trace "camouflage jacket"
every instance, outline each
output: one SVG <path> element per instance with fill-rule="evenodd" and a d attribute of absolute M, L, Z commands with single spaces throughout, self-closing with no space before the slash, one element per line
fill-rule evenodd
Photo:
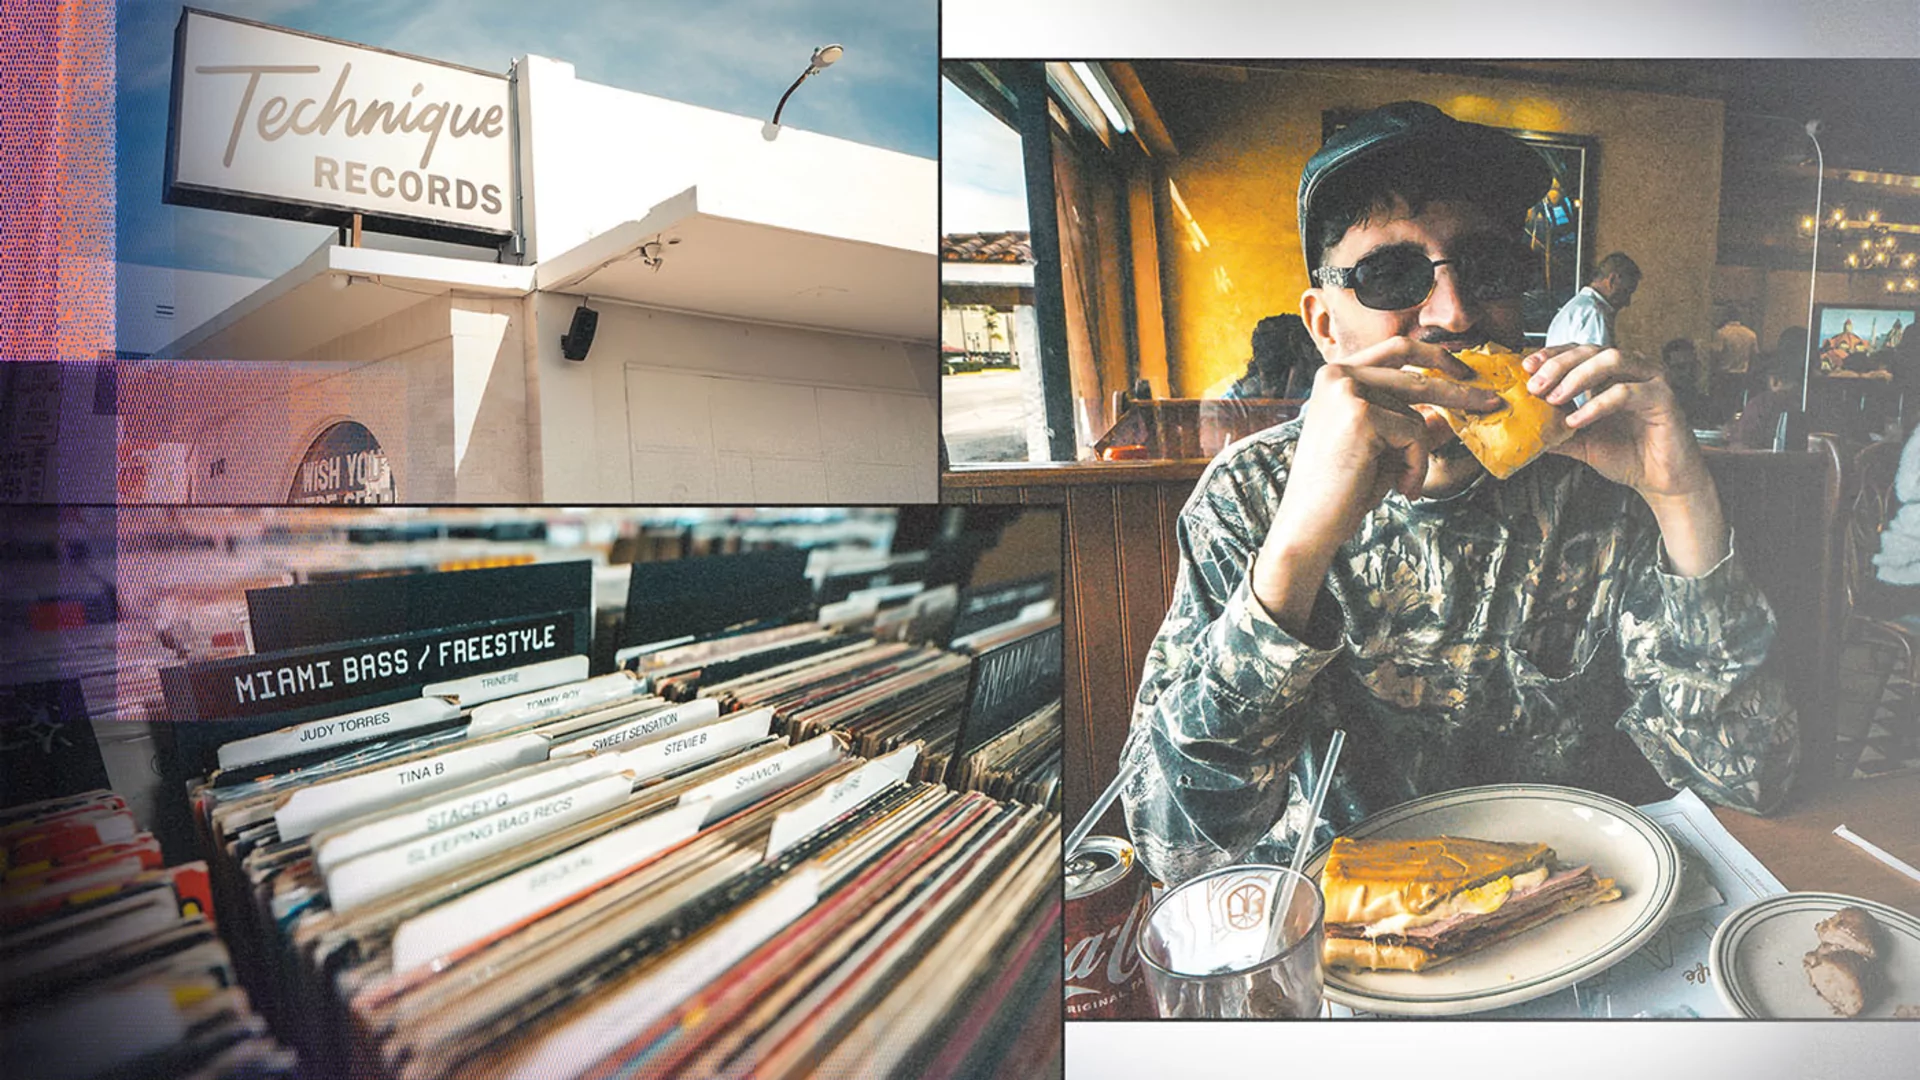
<path fill-rule="evenodd" d="M 1336 555 L 1304 642 L 1278 627 L 1250 592 L 1247 575 L 1279 503 L 1299 433 L 1297 420 L 1228 447 L 1206 470 L 1179 519 L 1180 572 L 1170 610 L 1149 651 L 1125 757 L 1141 767 L 1123 793 L 1129 828 L 1149 871 L 1171 883 L 1237 860 L 1284 861 L 1300 834 L 1309 789 L 1333 727 L 1349 730 L 1321 838 L 1369 813 L 1425 794 L 1482 783 L 1543 782 L 1605 790 L 1610 763 L 1626 763 L 1720 803 L 1764 813 L 1784 796 L 1798 760 L 1798 724 L 1777 674 L 1762 667 L 1774 633 L 1773 614 L 1734 554 L 1698 579 L 1667 574 L 1658 529 L 1642 498 L 1571 459 L 1549 455 L 1503 483 L 1484 477 L 1456 496 L 1411 502 L 1392 492 Z"/>

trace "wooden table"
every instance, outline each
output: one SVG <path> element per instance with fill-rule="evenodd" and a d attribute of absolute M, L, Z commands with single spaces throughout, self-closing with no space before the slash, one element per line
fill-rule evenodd
<path fill-rule="evenodd" d="M 1790 890 L 1835 892 L 1878 901 L 1920 916 L 1920 885 L 1832 833 L 1841 824 L 1907 863 L 1920 867 L 1920 775 L 1840 782 L 1795 796 L 1785 810 L 1765 819 L 1717 806 L 1712 809 L 1720 823 Z"/>

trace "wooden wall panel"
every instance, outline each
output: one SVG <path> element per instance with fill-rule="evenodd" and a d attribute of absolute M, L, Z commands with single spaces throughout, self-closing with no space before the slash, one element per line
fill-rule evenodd
<path fill-rule="evenodd" d="M 1098 793 L 1087 788 L 1098 772 L 1092 763 L 1088 747 L 1091 741 L 1091 711 L 1087 706 L 1087 665 L 1083 652 L 1083 629 L 1089 618 L 1082 598 L 1087 573 L 1077 558 L 1073 506 L 1064 506 L 1062 514 L 1063 567 L 1060 602 L 1063 622 L 1063 647 L 1064 651 L 1062 716 L 1065 729 L 1063 757 L 1062 807 L 1088 807 Z M 1079 814 L 1081 810 L 1069 810 L 1069 814 Z"/>
<path fill-rule="evenodd" d="M 1118 489 L 1115 508 L 1114 535 L 1119 557 L 1119 605 L 1116 624 L 1124 649 L 1123 668 L 1137 680 L 1145 664 L 1147 652 L 1167 609 L 1171 588 L 1167 580 L 1168 561 L 1163 557 L 1163 519 L 1160 509 L 1160 493 L 1155 487 L 1133 486 Z M 1128 711 L 1130 716 L 1132 695 L 1128 694 Z M 1112 747 L 1116 755 L 1120 746 Z"/>
<path fill-rule="evenodd" d="M 1069 683 L 1077 664 L 1082 704 L 1080 752 L 1089 776 L 1086 807 L 1115 771 L 1108 752 L 1117 753 L 1116 733 L 1124 735 L 1132 692 L 1139 680 L 1138 671 L 1128 673 L 1125 635 L 1119 631 L 1122 593 L 1118 508 L 1120 489 L 1116 486 L 1077 486 L 1068 491 L 1066 523 L 1069 562 L 1075 569 L 1074 600 L 1078 614 L 1069 663 Z"/>

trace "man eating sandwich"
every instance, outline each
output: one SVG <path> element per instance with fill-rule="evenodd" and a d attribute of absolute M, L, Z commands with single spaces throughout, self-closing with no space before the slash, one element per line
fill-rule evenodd
<path fill-rule="evenodd" d="M 1772 612 L 1746 576 L 1700 450 L 1656 364 L 1609 347 L 1529 348 L 1521 329 L 1521 296 L 1532 280 L 1522 221 L 1550 184 L 1538 153 L 1497 129 L 1459 122 L 1430 105 L 1404 101 L 1362 114 L 1307 161 L 1298 190 L 1299 226 L 1311 281 L 1299 309 L 1325 359 L 1304 417 L 1230 445 L 1209 465 L 1179 518 L 1180 570 L 1172 605 L 1148 655 L 1125 754 L 1140 767 L 1124 793 L 1129 829 L 1150 872 L 1170 883 L 1237 861 L 1284 862 L 1304 828 L 1307 795 L 1328 730 L 1350 731 L 1325 817 L 1336 830 L 1375 810 L 1440 790 L 1503 781 L 1602 787 L 1613 765 L 1644 760 L 1665 783 L 1753 813 L 1778 805 L 1798 760 L 1797 721 L 1765 660 L 1773 637 Z M 1456 435 L 1491 419 L 1493 438 Z"/>

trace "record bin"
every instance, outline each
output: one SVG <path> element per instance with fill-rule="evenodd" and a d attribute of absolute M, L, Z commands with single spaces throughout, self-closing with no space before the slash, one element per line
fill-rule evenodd
<path fill-rule="evenodd" d="M 946 557 L 886 551 L 847 588 L 848 557 L 773 543 L 704 542 L 706 554 L 632 564 L 624 609 L 609 619 L 605 556 L 466 561 L 477 568 L 315 579 L 247 592 L 248 651 L 172 664 L 160 672 L 170 723 L 155 725 L 179 817 L 173 839 L 204 860 L 238 985 L 313 1075 L 428 1077 L 463 1075 L 1044 1076 L 1060 1070 L 1059 621 L 1046 593 L 1057 577 L 1057 534 L 1022 603 L 968 622 L 1006 582 L 974 583 Z M 617 648 L 595 638 L 618 627 Z"/>

